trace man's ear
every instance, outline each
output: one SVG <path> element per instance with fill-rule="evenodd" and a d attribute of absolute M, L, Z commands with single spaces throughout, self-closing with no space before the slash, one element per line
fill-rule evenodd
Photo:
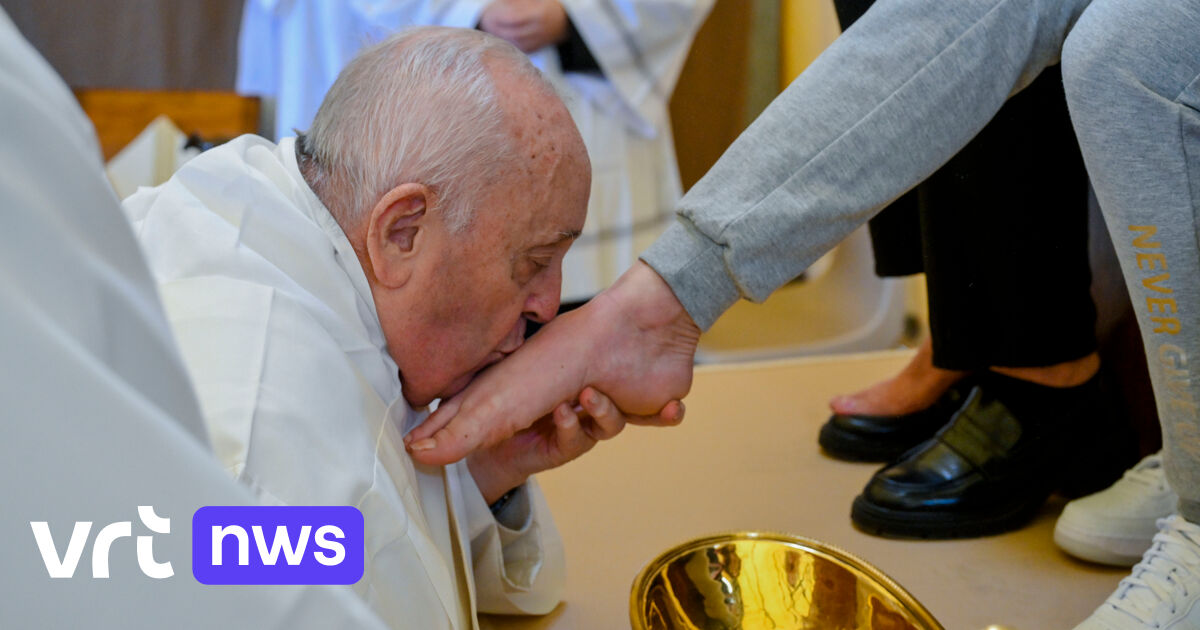
<path fill-rule="evenodd" d="M 426 186 L 415 183 L 406 183 L 393 188 L 384 195 L 367 216 L 365 246 L 374 276 L 379 283 L 390 288 L 396 288 L 406 283 L 411 275 L 414 262 L 424 244 L 429 224 L 428 206 L 431 202 L 430 190 Z"/>

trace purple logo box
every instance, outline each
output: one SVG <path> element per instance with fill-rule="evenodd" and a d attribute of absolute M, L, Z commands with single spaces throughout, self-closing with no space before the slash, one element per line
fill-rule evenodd
<path fill-rule="evenodd" d="M 354 584 L 360 580 L 364 571 L 364 521 L 361 512 L 353 506 L 205 506 L 195 511 L 192 521 L 192 572 L 199 582 L 212 585 L 291 584 Z"/>

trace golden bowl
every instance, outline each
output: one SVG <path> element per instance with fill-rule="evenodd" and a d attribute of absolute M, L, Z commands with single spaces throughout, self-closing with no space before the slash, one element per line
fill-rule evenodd
<path fill-rule="evenodd" d="M 926 608 L 890 578 L 869 563 L 835 547 L 812 539 L 771 533 L 744 532 L 715 535 L 690 541 L 664 552 L 645 567 L 634 582 L 631 595 L 631 621 L 633 630 L 928 630 L 944 630 Z"/>

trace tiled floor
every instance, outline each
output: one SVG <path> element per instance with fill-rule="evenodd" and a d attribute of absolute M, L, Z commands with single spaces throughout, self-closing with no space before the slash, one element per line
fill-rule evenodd
<path fill-rule="evenodd" d="M 851 391 L 897 371 L 910 355 L 908 350 L 878 354 L 725 367 L 706 367 L 698 370 L 683 426 L 667 429 L 633 427 L 578 461 L 542 476 L 542 484 L 554 511 L 568 554 L 569 570 L 566 603 L 549 616 L 538 619 L 489 619 L 484 623 L 495 628 L 627 629 L 629 588 L 640 568 L 662 551 L 692 537 L 730 530 L 786 531 L 837 545 L 871 562 L 905 586 L 948 630 L 980 630 L 993 623 L 1020 630 L 1071 629 L 1109 594 L 1127 571 L 1079 563 L 1058 551 L 1050 536 L 1063 500 L 1054 498 L 1032 524 L 1020 531 L 982 539 L 951 541 L 900 541 L 875 538 L 856 531 L 849 522 L 849 504 L 877 466 L 839 462 L 823 456 L 816 445 L 817 431 L 828 415 L 827 400 L 836 393 Z"/>

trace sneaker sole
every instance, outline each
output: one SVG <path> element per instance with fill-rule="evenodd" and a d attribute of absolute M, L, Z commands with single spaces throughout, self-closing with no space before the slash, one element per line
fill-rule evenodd
<path fill-rule="evenodd" d="M 1116 538 L 1100 536 L 1064 525 L 1060 519 L 1054 530 L 1054 541 L 1060 549 L 1072 556 L 1085 561 L 1112 566 L 1130 567 L 1140 561 L 1144 553 L 1152 543 L 1151 539 L 1138 540 L 1127 538 Z"/>

